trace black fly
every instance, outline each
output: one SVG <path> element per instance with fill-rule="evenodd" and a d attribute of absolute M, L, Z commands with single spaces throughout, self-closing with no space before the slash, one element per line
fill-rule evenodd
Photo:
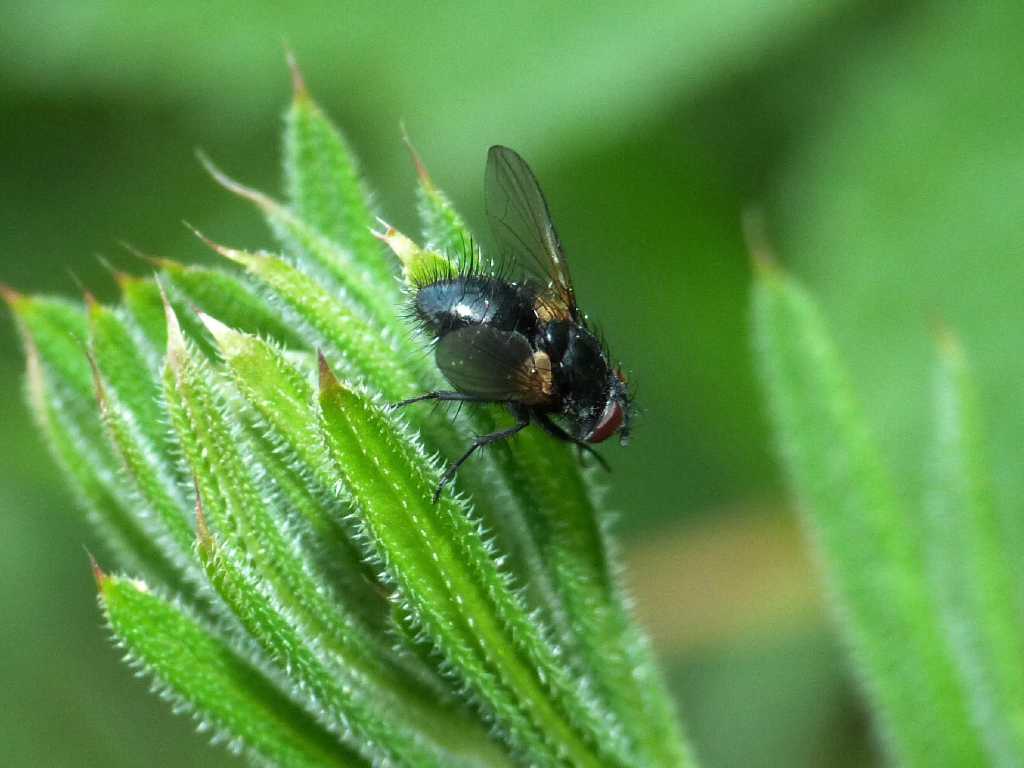
<path fill-rule="evenodd" d="M 477 437 L 468 450 L 445 472 L 434 495 L 435 502 L 460 467 L 478 448 L 507 439 L 533 423 L 555 438 L 575 444 L 605 462 L 591 447 L 618 433 L 625 444 L 630 430 L 631 401 L 624 375 L 609 360 L 607 350 L 587 326 L 584 316 L 579 312 L 565 256 L 540 187 L 526 162 L 509 147 L 495 146 L 489 149 L 485 177 L 486 212 L 504 269 L 486 274 L 471 257 L 469 266 L 452 275 L 441 275 L 417 285 L 411 311 L 421 326 L 435 342 L 435 362 L 455 391 L 436 391 L 400 402 L 400 406 L 426 400 L 505 404 L 517 420 L 513 427 Z"/>

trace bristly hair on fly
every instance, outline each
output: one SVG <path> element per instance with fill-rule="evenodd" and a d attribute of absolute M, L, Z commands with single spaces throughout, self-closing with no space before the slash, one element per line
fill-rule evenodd
<path fill-rule="evenodd" d="M 522 276 L 516 274 L 513 261 L 509 256 L 485 257 L 475 238 L 460 232 L 457 242 L 441 251 L 442 259 L 432 259 L 411 276 L 407 293 L 411 300 L 406 303 L 402 310 L 403 319 L 429 339 L 430 343 L 428 350 L 432 350 L 437 341 L 416 310 L 414 298 L 417 292 L 429 286 L 444 282 L 454 282 L 474 277 L 488 277 L 500 282 L 523 283 Z"/>
<path fill-rule="evenodd" d="M 460 232 L 457 243 L 441 252 L 443 259 L 430 260 L 429 266 L 418 271 L 412 278 L 412 286 L 416 291 L 440 281 L 451 281 L 469 277 L 484 276 L 503 281 L 513 281 L 513 265 L 509 259 L 501 256 L 485 258 L 475 239 Z"/>

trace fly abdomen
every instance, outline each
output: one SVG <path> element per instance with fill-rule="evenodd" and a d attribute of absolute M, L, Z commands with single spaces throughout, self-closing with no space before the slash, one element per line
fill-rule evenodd
<path fill-rule="evenodd" d="M 532 296 L 524 286 L 481 275 L 440 280 L 423 286 L 417 291 L 414 302 L 414 311 L 424 330 L 438 338 L 462 327 L 485 324 L 500 330 L 518 331 L 531 336 L 537 322 Z"/>

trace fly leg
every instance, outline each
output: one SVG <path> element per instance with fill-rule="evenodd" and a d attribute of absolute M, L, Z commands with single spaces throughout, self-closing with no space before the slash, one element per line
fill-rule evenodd
<path fill-rule="evenodd" d="M 574 437 L 553 421 L 545 413 L 535 413 L 534 417 L 537 423 L 543 430 L 556 439 L 574 444 L 579 449 L 581 456 L 584 452 L 588 453 L 595 458 L 605 471 L 610 472 L 611 468 L 605 459 L 589 444 Z"/>
<path fill-rule="evenodd" d="M 496 402 L 493 400 L 459 392 L 441 391 L 435 391 L 423 395 L 403 400 L 394 404 L 394 407 L 398 408 L 418 402 L 432 400 L 436 401 L 459 402 L 490 403 Z"/>
<path fill-rule="evenodd" d="M 483 447 L 512 437 L 530 424 L 530 412 L 521 408 L 513 408 L 513 412 L 517 418 L 517 422 L 514 426 L 488 434 L 477 437 L 467 451 L 448 468 L 442 477 L 433 495 L 433 501 L 436 503 L 445 487 L 453 480 L 458 470 L 462 465 L 474 452 Z"/>

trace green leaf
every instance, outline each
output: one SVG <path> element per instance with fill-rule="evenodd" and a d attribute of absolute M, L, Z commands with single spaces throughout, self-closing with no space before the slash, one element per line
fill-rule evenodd
<path fill-rule="evenodd" d="M 194 535 L 187 515 L 188 505 L 181 491 L 171 441 L 165 427 L 166 413 L 161 404 L 162 394 L 159 382 L 151 373 L 140 350 L 136 347 L 126 326 L 115 311 L 92 302 L 88 309 L 96 394 L 100 412 L 110 443 L 121 459 L 127 481 L 137 491 L 134 500 L 138 512 L 153 516 L 149 530 L 170 558 L 183 567 L 190 559 Z"/>
<path fill-rule="evenodd" d="M 199 516 L 199 556 L 212 585 L 237 615 L 250 635 L 259 639 L 266 653 L 287 671 L 292 681 L 312 697 L 315 709 L 332 729 L 348 739 L 368 760 L 422 766 L 470 765 L 474 761 L 439 748 L 432 740 L 459 742 L 467 735 L 440 711 L 432 718 L 423 710 L 418 718 L 398 717 L 383 710 L 385 702 L 409 715 L 410 709 L 401 695 L 392 699 L 378 689 L 352 683 L 361 682 L 359 676 L 353 677 L 348 666 L 316 652 L 296 628 L 303 622 L 278 604 L 261 575 L 244 564 L 248 557 L 232 548 L 217 545 Z M 479 755 L 479 745 L 467 739 L 474 752 Z"/>
<path fill-rule="evenodd" d="M 843 632 L 890 753 L 898 764 L 910 766 L 973 766 L 985 764 L 985 755 L 968 711 L 967 697 L 951 658 L 926 572 L 913 515 L 896 491 L 849 386 L 839 356 L 812 300 L 771 263 L 759 266 L 753 297 L 753 321 L 758 361 L 780 445 L 781 457 L 824 565 Z"/>
<path fill-rule="evenodd" d="M 155 374 L 159 376 L 162 366 L 167 343 L 164 288 L 153 278 L 141 278 L 117 272 L 115 276 L 121 291 L 126 320 Z M 170 301 L 175 310 L 181 314 L 181 324 L 208 357 L 214 350 L 202 331 L 191 307 L 172 294 Z"/>
<path fill-rule="evenodd" d="M 253 414 L 253 431 L 258 434 L 265 447 L 261 454 L 270 460 L 263 464 L 274 478 L 293 511 L 302 517 L 314 540 L 314 548 L 320 549 L 337 564 L 339 560 L 348 567 L 342 577 L 347 582 L 357 582 L 342 593 L 352 610 L 371 615 L 387 607 L 380 598 L 385 589 L 378 579 L 376 570 L 366 562 L 364 545 L 358 542 L 349 497 L 338 484 L 336 472 L 325 443 L 318 430 L 309 426 L 315 423 L 315 389 L 310 380 L 286 360 L 281 352 L 268 342 L 229 328 L 213 318 L 204 315 L 203 321 L 218 345 L 234 384 Z"/>
<path fill-rule="evenodd" d="M 142 340 L 147 357 L 152 361 L 152 366 L 155 371 L 160 370 L 166 345 L 166 321 L 159 289 L 154 280 L 117 272 L 115 278 L 121 293 L 122 305 L 135 334 Z"/>
<path fill-rule="evenodd" d="M 180 707 L 194 713 L 202 728 L 211 728 L 235 750 L 244 750 L 261 761 L 284 768 L 310 768 L 322 766 L 357 767 L 371 764 L 340 744 L 275 687 L 258 670 L 179 605 L 159 597 L 138 579 L 99 575 L 100 601 L 112 630 L 127 651 L 131 660 L 157 681 Z"/>
<path fill-rule="evenodd" d="M 567 674 L 558 659 L 558 654 L 498 568 L 478 524 L 464 504 L 445 495 L 434 504 L 433 492 L 441 475 L 412 440 L 377 405 L 340 384 L 321 359 L 321 403 L 324 430 L 342 480 L 353 497 L 379 557 L 421 627 L 516 746 L 542 765 L 557 761 L 561 752 L 575 765 L 632 764 L 620 732 L 578 680 Z"/>
<path fill-rule="evenodd" d="M 393 285 L 394 264 L 371 232 L 376 222 L 353 156 L 340 132 L 331 122 L 309 94 L 293 61 L 292 63 L 295 87 L 293 101 L 285 117 L 284 160 L 285 178 L 289 201 L 297 213 L 313 228 L 351 252 L 362 266 L 375 278 L 376 283 L 386 289 Z"/>
<path fill-rule="evenodd" d="M 252 332 L 270 336 L 286 346 L 301 349 L 301 339 L 260 296 L 240 278 L 222 270 L 196 266 L 187 266 L 167 260 L 160 260 L 160 265 L 169 282 L 189 304 L 224 321 L 233 326 Z"/>
<path fill-rule="evenodd" d="M 397 299 L 391 279 L 382 285 L 356 255 L 335 243 L 285 206 L 263 193 L 231 179 L 202 155 L 201 159 L 209 173 L 224 188 L 255 205 L 262 213 L 269 227 L 288 255 L 295 259 L 297 264 L 316 277 L 331 284 L 347 304 L 357 306 L 362 312 L 389 327 L 402 328 L 394 311 Z M 212 311 L 211 313 L 240 328 L 244 326 L 230 322 L 230 318 Z"/>
<path fill-rule="evenodd" d="M 415 765 L 442 765 L 458 761 L 448 754 L 447 734 L 456 734 L 459 741 L 476 731 L 483 742 L 486 734 L 471 722 L 451 717 L 426 690 L 420 690 L 380 656 L 374 637 L 327 587 L 323 576 L 299 539 L 284 527 L 281 513 L 273 507 L 254 474 L 254 460 L 239 429 L 228 418 L 210 366 L 183 337 L 174 312 L 168 306 L 168 347 L 165 386 L 174 425 L 217 539 L 228 546 L 223 557 L 214 558 L 208 533 L 203 561 L 212 584 L 262 649 L 312 695 L 311 708 L 323 712 L 342 733 L 353 733 L 352 740 L 369 758 Z"/>
<path fill-rule="evenodd" d="M 1001 519 L 992 495 L 992 479 L 979 401 L 971 367 L 958 341 L 947 332 L 941 340 L 935 383 L 937 429 L 931 457 L 930 486 L 926 507 L 927 552 L 945 623 L 945 627 L 971 697 L 972 711 L 986 739 L 994 765 L 1017 766 L 1024 757 L 1024 629 L 1021 622 L 1021 598 L 1017 576 L 1018 559 L 1012 551 L 1005 521 Z"/>
<path fill-rule="evenodd" d="M 162 393 L 159 380 L 148 367 L 145 353 L 138 345 L 123 313 L 89 300 L 87 307 L 89 326 L 89 341 L 92 354 L 104 378 L 106 388 L 131 415 L 140 433 L 162 460 L 169 463 L 167 456 L 171 443 L 164 424 L 166 413 L 160 402 Z"/>
<path fill-rule="evenodd" d="M 138 515 L 129 490 L 116 473 L 117 461 L 110 450 L 96 406 L 92 375 L 86 354 L 87 323 L 84 310 L 65 301 L 41 297 L 11 296 L 9 302 L 22 331 L 27 357 L 27 398 L 37 422 L 47 439 L 51 452 L 69 480 L 80 505 L 114 552 L 126 562 L 160 582 L 173 586 L 179 582 L 173 563 L 152 539 L 153 532 Z"/>
<path fill-rule="evenodd" d="M 305 328 L 304 335 L 309 346 L 331 350 L 343 360 L 347 369 L 367 381 L 384 394 L 397 400 L 416 389 L 416 384 L 387 335 L 350 305 L 341 302 L 314 279 L 280 258 L 264 253 L 256 254 L 214 245 L 218 253 L 242 265 L 252 277 L 261 283 L 275 302 Z"/>

